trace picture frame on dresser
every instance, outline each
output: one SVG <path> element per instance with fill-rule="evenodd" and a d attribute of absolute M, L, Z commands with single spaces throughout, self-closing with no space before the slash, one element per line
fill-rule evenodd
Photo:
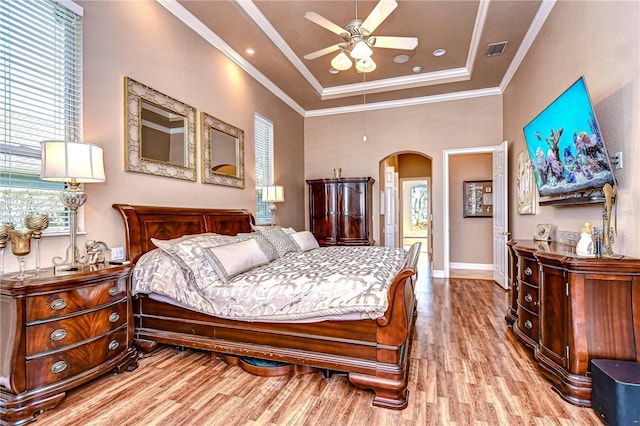
<path fill-rule="evenodd" d="M 538 224 L 536 227 L 533 237 L 534 242 L 535 241 L 550 241 L 551 237 L 550 236 L 553 225 L 549 224 Z"/>

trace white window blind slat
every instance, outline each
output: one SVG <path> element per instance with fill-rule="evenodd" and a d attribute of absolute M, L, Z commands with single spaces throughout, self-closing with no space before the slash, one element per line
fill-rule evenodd
<path fill-rule="evenodd" d="M 268 210 L 269 203 L 262 202 L 262 188 L 265 186 L 273 185 L 274 181 L 273 141 L 274 137 L 273 123 L 266 118 L 256 113 L 254 120 L 255 148 L 255 186 L 256 198 L 255 202 L 256 208 L 256 224 L 266 224 L 271 222 L 271 216 Z"/>
<path fill-rule="evenodd" d="M 40 181 L 40 141 L 52 139 L 82 140 L 82 16 L 64 5 L 50 0 L 30 0 L 25 1 L 0 1 L 0 72 L 3 78 L 0 95 L 2 121 L 0 132 L 0 187 L 0 221 L 13 223 L 17 227 L 23 226 L 25 216 L 31 211 L 48 214 L 50 219 L 49 233 L 68 230 L 67 211 L 60 201 L 59 194 L 65 188 L 63 183 Z M 77 11 L 82 9 L 69 3 Z"/>

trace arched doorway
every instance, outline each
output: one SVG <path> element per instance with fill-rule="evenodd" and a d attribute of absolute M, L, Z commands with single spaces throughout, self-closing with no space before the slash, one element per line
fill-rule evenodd
<path fill-rule="evenodd" d="M 380 203 L 380 245 L 396 247 L 409 247 L 413 242 L 420 241 L 422 245 L 422 251 L 431 254 L 433 245 L 432 214 L 431 208 L 432 202 L 431 180 L 432 176 L 432 158 L 422 153 L 406 151 L 391 154 L 379 161 Z"/>

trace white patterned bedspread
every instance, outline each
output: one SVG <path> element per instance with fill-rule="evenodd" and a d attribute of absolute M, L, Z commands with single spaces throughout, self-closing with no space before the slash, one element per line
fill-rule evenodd
<path fill-rule="evenodd" d="M 197 311 L 223 318 L 247 321 L 287 321 L 359 313 L 361 318 L 380 318 L 388 308 L 388 289 L 393 278 L 403 265 L 406 253 L 403 249 L 372 246 L 353 247 L 339 246 L 321 248 L 299 253 L 290 253 L 269 263 L 240 274 L 227 283 L 223 283 L 206 264 L 200 265 L 194 273 L 183 274 L 183 269 L 166 254 L 158 249 L 146 254 L 138 261 L 134 272 L 133 293 L 155 293 L 172 299 L 181 305 Z"/>

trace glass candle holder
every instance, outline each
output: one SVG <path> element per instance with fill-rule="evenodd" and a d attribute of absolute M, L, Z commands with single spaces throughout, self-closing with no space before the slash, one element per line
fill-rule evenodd
<path fill-rule="evenodd" d="M 30 212 L 25 219 L 25 225 L 28 229 L 33 231 L 33 237 L 35 240 L 35 253 L 36 257 L 35 262 L 36 266 L 35 268 L 37 273 L 40 269 L 40 256 L 39 241 L 42 236 L 42 231 L 46 229 L 49 225 L 49 219 L 48 215 Z"/>
<path fill-rule="evenodd" d="M 0 275 L 4 275 L 4 253 L 7 243 L 10 239 L 10 231 L 14 229 L 13 224 L 9 223 L 0 223 Z"/>
<path fill-rule="evenodd" d="M 29 254 L 31 250 L 31 239 L 33 234 L 33 230 L 14 230 L 16 229 L 10 231 L 10 236 L 12 248 L 12 252 L 18 259 L 20 271 L 16 278 L 21 280 L 30 276 L 29 274 L 25 274 L 24 270 L 25 260 L 26 262 L 25 256 Z"/>

